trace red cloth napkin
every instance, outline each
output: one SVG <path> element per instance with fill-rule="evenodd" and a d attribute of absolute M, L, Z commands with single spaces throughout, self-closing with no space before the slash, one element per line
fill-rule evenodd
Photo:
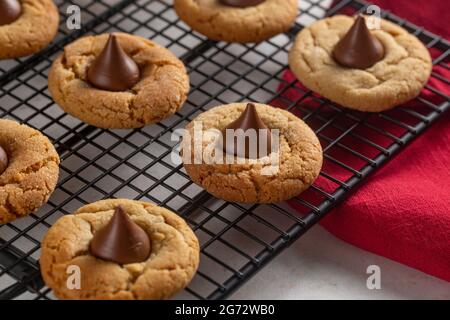
<path fill-rule="evenodd" d="M 321 223 L 330 232 L 341 239 L 361 248 L 389 258 L 443 279 L 450 282 L 450 116 L 446 115 L 387 164 L 370 177 L 366 181 L 355 193 L 326 217 Z M 404 0 L 391 1 L 387 0 L 371 0 L 374 4 L 448 39 L 450 31 L 448 27 L 450 4 L 447 0 L 418 0 L 414 1 Z M 337 166 L 325 165 L 324 171 L 345 181 L 348 177 Z M 428 84 L 450 95 L 450 86 L 433 77 Z M 424 90 L 421 95 L 429 100 L 441 102 L 443 98 L 428 90 Z M 434 71 L 450 80 L 450 72 L 443 67 L 435 66 Z M 285 93 L 291 101 L 300 97 L 297 90 L 289 90 Z M 322 178 L 317 183 L 322 187 L 331 187 L 331 182 Z M 295 78 L 289 70 L 284 76 L 289 83 Z M 290 201 L 291 206 L 301 209 L 295 201 Z M 436 57 L 441 52 L 431 51 L 432 56 Z M 418 102 L 410 102 L 407 106 L 413 106 Z M 345 157 L 349 155 L 342 154 L 337 156 Z M 378 143 L 384 144 L 380 137 Z M 348 159 L 351 164 L 355 159 Z M 357 148 L 367 148 L 361 145 Z"/>

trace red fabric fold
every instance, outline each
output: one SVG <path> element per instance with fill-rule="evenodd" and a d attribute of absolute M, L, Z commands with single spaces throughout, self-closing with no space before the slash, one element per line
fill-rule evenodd
<path fill-rule="evenodd" d="M 450 282 L 450 126 L 450 118 L 447 113 L 436 123 L 392 160 L 370 177 L 366 181 L 355 193 L 342 204 L 333 210 L 321 223 L 327 230 L 339 238 L 361 248 L 389 258 Z M 410 1 L 406 0 L 391 1 L 387 0 L 374 0 L 372 2 L 393 13 L 448 39 L 450 34 L 448 27 L 450 4 L 447 0 Z M 343 181 L 347 180 L 350 175 L 331 163 L 325 163 L 324 172 Z M 450 96 L 450 86 L 433 76 L 428 85 Z M 426 88 L 420 95 L 429 101 L 440 102 L 446 99 Z M 375 157 L 379 151 L 371 149 L 366 145 L 356 145 L 355 141 L 354 148 L 369 157 Z M 348 153 L 336 151 L 335 157 L 352 164 L 353 168 L 358 167 L 357 159 L 349 158 Z M 433 71 L 446 79 L 450 79 L 450 73 L 447 68 L 435 66 Z M 297 90 L 290 89 L 283 94 L 293 102 L 301 96 Z M 317 182 L 321 187 L 332 190 L 336 188 L 329 180 L 322 178 Z M 420 110 L 420 102 L 413 101 L 406 104 L 414 109 Z M 289 70 L 284 77 L 289 83 L 295 79 L 293 75 Z M 376 136 L 370 138 L 381 145 L 388 142 Z M 304 211 L 295 201 L 290 201 L 292 206 Z M 432 57 L 436 57 L 442 52 L 431 50 Z M 369 134 L 368 129 L 362 129 L 361 134 Z M 303 104 L 313 103 L 311 99 L 303 102 Z M 396 134 L 402 134 L 400 128 Z"/>

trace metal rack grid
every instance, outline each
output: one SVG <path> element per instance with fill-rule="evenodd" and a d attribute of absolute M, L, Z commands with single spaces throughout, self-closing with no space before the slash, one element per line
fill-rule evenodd
<path fill-rule="evenodd" d="M 104 198 L 121 197 L 151 201 L 177 212 L 184 217 L 195 231 L 201 243 L 201 263 L 198 273 L 188 288 L 175 298 L 224 299 L 314 225 L 369 175 L 398 152 L 443 114 L 449 108 L 449 96 L 427 84 L 426 93 L 402 107 L 379 114 L 362 113 L 344 109 L 304 89 L 294 80 L 286 77 L 288 51 L 295 35 L 305 25 L 322 17 L 344 11 L 348 14 L 365 10 L 368 4 L 357 0 L 342 0 L 328 11 L 329 0 L 302 0 L 300 13 L 295 26 L 288 32 L 260 44 L 230 44 L 212 41 L 190 30 L 173 12 L 170 0 L 72 1 L 57 0 L 63 14 L 68 3 L 79 4 L 83 11 L 83 29 L 71 33 L 62 26 L 56 41 L 41 53 L 20 60 L 0 62 L 0 117 L 11 118 L 37 128 L 52 139 L 62 159 L 60 182 L 50 201 L 37 213 L 0 227 L 0 299 L 53 299 L 52 292 L 43 284 L 38 267 L 40 241 L 47 230 L 62 215 L 69 214 L 84 204 Z M 324 166 L 318 181 L 307 191 L 293 200 L 301 214 L 295 212 L 285 203 L 266 205 L 244 205 L 215 199 L 190 181 L 181 164 L 171 158 L 171 152 L 178 144 L 170 138 L 175 129 L 183 127 L 200 113 L 214 106 L 241 100 L 268 102 L 287 109 L 300 116 L 315 130 L 324 148 Z M 187 102 L 179 112 L 160 123 L 136 130 L 103 130 L 89 126 L 66 114 L 53 102 L 47 89 L 47 73 L 52 61 L 67 43 L 83 34 L 123 31 L 151 38 L 176 53 L 186 64 L 191 80 L 191 92 Z M 448 69 L 450 42 L 387 12 L 382 16 L 401 25 L 416 35 L 433 51 L 434 67 Z M 450 81 L 434 71 L 432 77 L 447 87 Z"/>

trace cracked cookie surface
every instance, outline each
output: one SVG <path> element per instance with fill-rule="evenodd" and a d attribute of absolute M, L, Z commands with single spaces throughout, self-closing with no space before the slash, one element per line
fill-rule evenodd
<path fill-rule="evenodd" d="M 59 21 L 59 12 L 52 0 L 20 0 L 22 8 L 22 13 L 20 17 L 11 24 L 0 26 L 0 59 L 4 59 L 15 58 L 29 55 L 38 52 L 52 41 L 58 31 Z"/>
<path fill-rule="evenodd" d="M 64 53 L 54 61 L 49 76 L 49 89 L 55 101 L 68 113 L 91 125 L 102 128 L 138 128 L 152 123 L 156 123 L 176 112 L 184 103 L 189 92 L 189 79 L 183 63 L 168 50 L 149 40 L 136 36 L 120 33 L 115 33 L 122 48 L 139 66 L 141 73 L 141 80 L 129 90 L 121 92 L 111 92 L 95 88 L 87 82 L 87 70 L 104 47 L 108 39 L 108 34 L 84 37 L 70 44 L 64 48 Z"/>
<path fill-rule="evenodd" d="M 332 58 L 332 51 L 339 40 L 343 37 L 354 22 L 354 17 L 339 15 L 318 21 L 301 31 L 298 35 L 289 55 L 289 62 L 291 69 L 303 85 L 329 99 L 346 107 L 363 111 L 377 112 L 389 109 L 415 98 L 420 92 L 428 80 L 431 73 L 432 65 L 430 54 L 427 49 L 416 37 L 397 25 L 385 20 L 381 19 L 381 29 L 370 31 L 381 41 L 385 49 L 385 57 L 370 68 L 362 70 L 342 67 Z"/>
<path fill-rule="evenodd" d="M 62 217 L 53 225 L 43 239 L 40 260 L 41 272 L 45 282 L 54 292 L 57 297 L 63 299 L 103 299 L 132 300 L 167 299 L 187 285 L 195 274 L 199 263 L 199 243 L 194 233 L 182 218 L 168 210 L 146 202 L 121 199 L 115 200 L 105 200 L 87 205 L 77 210 L 75 214 Z M 89 253 L 89 246 L 95 232 L 105 226 L 109 222 L 117 205 L 121 205 L 133 221 L 139 225 L 148 235 L 151 241 L 152 252 L 146 262 L 123 265 L 96 258 Z M 67 284 L 68 277 L 67 268 L 72 265 L 80 267 L 81 289 L 68 289 Z"/>
<path fill-rule="evenodd" d="M 55 187 L 59 176 L 59 157 L 52 143 L 43 135 L 38 131 L 25 125 L 21 125 L 13 121 L 4 119 L 0 119 L 0 144 L 5 150 L 9 159 L 9 163 L 5 171 L 0 176 L 0 224 L 6 223 L 34 212 L 47 202 Z"/>
<path fill-rule="evenodd" d="M 277 34 L 287 31 L 293 24 L 298 12 L 298 0 L 267 0 L 259 5 L 243 8 L 239 8 L 223 5 L 217 0 L 175 0 L 174 7 L 179 17 L 193 29 L 211 39 L 221 41 L 246 43 L 247 42 L 259 42 L 267 39 Z"/>
<path fill-rule="evenodd" d="M 278 129 L 280 134 L 279 161 L 279 169 L 269 174 L 272 164 L 267 157 L 254 160 L 248 160 L 244 163 L 221 164 L 204 161 L 199 164 L 185 162 L 184 167 L 192 180 L 214 196 L 229 201 L 248 203 L 272 203 L 287 200 L 299 194 L 308 188 L 318 176 L 322 165 L 322 150 L 319 140 L 311 129 L 304 122 L 288 111 L 262 104 L 255 104 L 259 115 L 264 123 L 271 129 Z M 204 150 L 211 144 L 210 138 L 206 133 L 197 140 L 194 134 L 194 126 L 201 124 L 203 132 L 213 128 L 222 131 L 226 126 L 239 117 L 248 103 L 236 103 L 217 107 L 201 114 L 187 126 L 189 136 L 194 138 L 182 140 L 182 151 L 186 150 L 190 151 L 191 160 L 194 160 L 194 148 L 189 149 L 188 145 L 195 143 L 201 144 Z M 267 171 L 263 174 L 263 169 Z"/>

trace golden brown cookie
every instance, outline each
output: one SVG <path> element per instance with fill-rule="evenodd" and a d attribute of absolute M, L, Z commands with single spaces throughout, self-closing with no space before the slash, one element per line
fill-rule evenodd
<path fill-rule="evenodd" d="M 29 55 L 38 52 L 52 41 L 57 32 L 59 24 L 59 12 L 52 0 L 20 0 L 22 11 L 18 19 L 11 23 L 0 26 L 0 59 L 16 58 Z"/>
<path fill-rule="evenodd" d="M 43 135 L 38 131 L 10 120 L 0 119 L 0 145 L 6 152 L 9 161 L 5 171 L 0 174 L 0 224 L 3 224 L 34 212 L 47 202 L 55 187 L 58 179 L 59 171 L 59 157 L 51 142 Z"/>
<path fill-rule="evenodd" d="M 45 282 L 54 292 L 57 297 L 63 299 L 125 299 L 130 300 L 167 299 L 187 285 L 195 274 L 199 263 L 199 243 L 194 233 L 181 217 L 168 210 L 146 202 L 119 199 L 117 200 L 105 200 L 90 204 L 81 208 L 73 215 L 64 216 L 53 225 L 43 239 L 40 260 L 41 271 Z M 94 234 L 108 223 L 112 216 L 116 207 L 121 205 L 135 223 L 148 233 L 151 243 L 151 254 L 146 262 L 121 265 L 94 257 L 90 252 L 89 247 Z M 80 272 L 80 289 L 66 285 L 70 275 L 66 272 L 70 266 L 78 267 Z"/>
<path fill-rule="evenodd" d="M 338 65 L 333 58 L 332 53 L 335 46 L 351 27 L 355 18 L 347 16 L 339 15 L 318 21 L 300 32 L 289 54 L 289 63 L 292 70 L 303 85 L 329 99 L 346 107 L 363 111 L 376 112 L 386 110 L 415 98 L 420 92 L 428 80 L 432 67 L 431 57 L 426 47 L 413 35 L 409 33 L 404 29 L 388 21 L 381 19 L 381 30 L 372 30 L 372 34 L 380 40 L 385 50 L 385 57 L 368 69 L 352 69 Z"/>
<path fill-rule="evenodd" d="M 298 12 L 298 0 L 267 0 L 258 5 L 243 8 L 224 5 L 218 0 L 174 0 L 174 7 L 179 17 L 194 30 L 204 35 L 213 40 L 244 43 L 249 42 L 260 42 L 280 33 L 287 31 L 294 23 Z"/>
<path fill-rule="evenodd" d="M 230 164 L 213 162 L 208 157 L 202 157 L 201 162 L 196 164 L 194 155 L 196 151 L 194 145 L 202 145 L 203 150 L 207 150 L 214 140 L 211 135 L 207 133 L 211 128 L 221 131 L 240 116 L 246 107 L 247 103 L 236 103 L 217 107 L 201 114 L 185 128 L 190 135 L 184 137 L 182 144 L 182 152 L 190 153 L 187 158 L 183 153 L 184 166 L 188 174 L 194 182 L 216 197 L 230 201 L 246 203 L 272 203 L 287 200 L 301 193 L 311 185 L 319 174 L 322 164 L 322 151 L 320 143 L 313 131 L 301 120 L 288 111 L 262 104 L 255 104 L 259 115 L 262 120 L 269 129 L 279 129 L 279 138 L 278 167 L 267 157 L 250 160 L 245 158 L 245 163 L 238 163 L 236 156 L 234 163 Z M 203 135 L 194 135 L 194 126 L 202 125 Z M 193 146 L 189 150 L 189 145 Z"/>
<path fill-rule="evenodd" d="M 95 88 L 87 82 L 87 71 L 94 60 L 103 49 L 110 34 L 84 37 L 66 46 L 63 54 L 54 61 L 49 76 L 49 89 L 55 101 L 68 113 L 91 125 L 102 128 L 136 128 L 158 122 L 176 112 L 183 104 L 187 97 L 189 90 L 189 79 L 183 63 L 168 50 L 149 40 L 136 36 L 120 33 L 115 34 L 122 48 L 138 65 L 141 71 L 141 80 L 129 90 L 120 92 L 106 91 Z"/>

